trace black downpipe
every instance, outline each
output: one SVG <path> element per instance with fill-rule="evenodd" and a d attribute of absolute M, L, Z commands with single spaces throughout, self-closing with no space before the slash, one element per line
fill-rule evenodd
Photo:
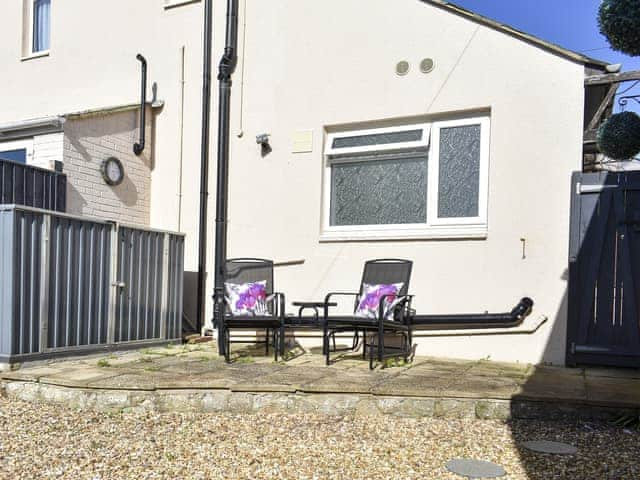
<path fill-rule="evenodd" d="M 200 185 L 200 206 L 198 256 L 197 306 L 196 325 L 196 330 L 200 332 L 204 323 L 206 278 L 206 269 L 207 227 L 208 223 L 207 218 L 209 171 L 210 118 L 211 90 L 212 21 L 212 0 L 205 0 L 204 9 L 203 81 L 202 102 L 201 162 Z"/>
<path fill-rule="evenodd" d="M 226 41 L 224 52 L 220 61 L 218 77 L 219 84 L 218 143 L 217 174 L 217 193 L 215 235 L 214 322 L 218 329 L 218 345 L 220 354 L 224 354 L 224 345 L 221 328 L 222 324 L 224 289 L 224 273 L 227 251 L 227 222 L 228 200 L 228 174 L 230 131 L 230 106 L 232 82 L 231 78 L 237 63 L 238 11 L 238 0 L 227 0 Z"/>
<path fill-rule="evenodd" d="M 492 314 L 488 313 L 482 314 L 456 314 L 434 315 L 416 315 L 412 317 L 412 325 L 418 329 L 437 329 L 441 328 L 448 329 L 467 329 L 512 328 L 520 325 L 531 312 L 534 304 L 533 300 L 525 297 L 509 312 L 505 313 Z"/>
<path fill-rule="evenodd" d="M 147 61 L 142 54 L 137 54 L 136 59 L 141 62 L 141 67 L 142 71 L 141 90 L 140 122 L 139 132 L 140 131 L 139 143 L 134 143 L 133 150 L 138 157 L 145 149 L 146 128 L 146 99 L 147 77 Z"/>

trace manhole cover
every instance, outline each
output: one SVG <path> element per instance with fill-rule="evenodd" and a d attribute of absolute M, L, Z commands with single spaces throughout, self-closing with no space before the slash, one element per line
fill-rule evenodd
<path fill-rule="evenodd" d="M 541 440 L 543 441 L 530 441 L 522 443 L 523 447 L 534 452 L 561 455 L 572 455 L 577 453 L 577 448 L 571 445 L 559 442 L 547 441 Z"/>
<path fill-rule="evenodd" d="M 453 459 L 446 464 L 446 468 L 451 472 L 458 475 L 469 478 L 497 478 L 506 475 L 504 468 L 494 463 L 472 459 Z"/>

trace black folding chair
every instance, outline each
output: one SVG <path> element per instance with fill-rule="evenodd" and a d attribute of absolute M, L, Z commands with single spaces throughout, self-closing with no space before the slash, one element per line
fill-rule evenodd
<path fill-rule="evenodd" d="M 241 340 L 231 340 L 231 330 L 265 330 L 265 338 L 264 342 L 257 341 L 256 343 L 265 343 L 266 352 L 268 355 L 270 343 L 274 346 L 275 361 L 278 359 L 278 335 L 282 328 L 285 308 L 285 298 L 283 294 L 274 292 L 273 262 L 270 260 L 250 258 L 240 258 L 236 259 L 227 259 L 225 266 L 225 313 L 223 317 L 223 323 L 220 327 L 220 334 L 222 335 L 225 360 L 230 362 L 230 343 L 248 343 Z M 226 293 L 226 285 L 230 283 L 238 285 L 258 282 L 266 282 L 266 313 L 260 316 L 248 315 L 234 315 Z"/>
<path fill-rule="evenodd" d="M 366 261 L 359 291 L 355 293 L 341 292 L 332 292 L 325 297 L 324 312 L 323 352 L 326 356 L 326 364 L 329 365 L 331 351 L 337 351 L 335 337 L 337 333 L 354 332 L 353 349 L 357 349 L 359 344 L 358 337 L 361 332 L 363 336 L 363 359 L 369 352 L 369 366 L 373 370 L 375 360 L 382 363 L 385 358 L 403 357 L 408 361 L 412 351 L 411 305 L 413 296 L 408 294 L 412 267 L 412 261 L 397 259 L 379 259 Z M 366 318 L 354 315 L 365 292 L 365 285 L 386 285 L 403 283 L 395 298 L 395 305 L 391 313 L 387 312 L 389 300 L 395 296 L 383 295 L 380 299 L 375 318 Z M 354 314 L 345 316 L 337 315 L 330 315 L 330 309 L 335 304 L 334 297 L 354 297 Z M 400 345 L 385 344 L 386 335 L 394 335 L 400 338 Z M 333 350 L 329 347 L 333 342 Z"/>

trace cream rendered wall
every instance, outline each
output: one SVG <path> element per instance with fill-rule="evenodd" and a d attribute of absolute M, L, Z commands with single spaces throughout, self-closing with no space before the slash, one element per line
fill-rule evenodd
<path fill-rule="evenodd" d="M 0 61 L 2 68 L 0 83 L 0 124 L 34 118 L 130 104 L 139 102 L 140 66 L 135 57 L 138 52 L 145 55 L 149 63 L 148 100 L 151 100 L 151 84 L 158 83 L 158 97 L 166 103 L 155 117 L 154 134 L 155 155 L 151 164 L 150 209 L 150 223 L 155 227 L 186 232 L 186 270 L 197 269 L 197 214 L 199 194 L 202 63 L 202 2 L 198 1 L 165 10 L 165 0 L 111 0 L 107 2 L 80 0 L 52 0 L 51 48 L 49 56 L 22 61 L 22 0 L 3 0 L 0 6 Z M 178 226 L 178 218 L 181 98 L 181 49 L 185 46 L 185 81 L 182 224 Z"/>
<path fill-rule="evenodd" d="M 570 183 L 571 172 L 580 168 L 584 67 L 550 53 L 416 0 L 283 0 L 268 2 L 247 0 L 240 31 L 240 67 L 234 76 L 229 217 L 229 256 L 263 256 L 280 261 L 303 259 L 305 264 L 276 270 L 277 290 L 286 292 L 289 300 L 318 300 L 328 291 L 356 291 L 364 259 L 396 257 L 415 260 L 411 292 L 417 295 L 415 306 L 422 313 L 505 311 L 524 295 L 536 300 L 535 315 L 546 315 L 550 320 L 534 335 L 418 338 L 418 353 L 443 356 L 560 363 L 564 361 Z M 323 243 L 319 241 L 322 196 L 323 136 L 326 128 L 339 125 L 397 120 L 477 110 L 491 111 L 489 234 L 485 240 L 351 242 Z M 294 132 L 309 129 L 314 131 L 313 153 L 291 154 Z M 262 159 L 254 136 L 270 132 L 273 153 Z M 418 64 L 423 57 L 435 58 L 436 70 L 427 76 L 419 72 Z M 395 63 L 407 59 L 412 71 L 403 78 L 394 74 Z M 223 18 L 217 15 L 217 49 L 221 51 Z M 527 238 L 526 260 L 522 258 L 521 238 Z"/>

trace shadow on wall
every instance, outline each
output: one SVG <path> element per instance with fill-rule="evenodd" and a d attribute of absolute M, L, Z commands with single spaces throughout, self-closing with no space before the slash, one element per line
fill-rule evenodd
<path fill-rule="evenodd" d="M 633 185 L 640 182 L 640 174 L 600 173 L 574 174 L 572 189 L 570 265 L 569 291 L 565 292 L 542 358 L 549 358 L 562 342 L 567 344 L 567 364 L 615 365 L 640 367 L 640 321 L 638 317 L 637 289 L 624 287 L 638 284 L 634 261 L 640 250 L 640 232 L 635 231 L 636 219 L 640 220 L 640 189 L 635 193 Z M 616 448 L 637 440 L 637 435 L 631 436 L 620 428 L 613 428 L 611 422 L 625 415 L 638 415 L 638 408 L 626 408 L 622 401 L 637 402 L 638 396 L 630 391 L 633 387 L 626 378 L 630 372 L 539 366 L 512 399 L 509 425 L 514 442 L 518 445 L 520 462 L 529 479 L 566 478 L 595 478 L 610 479 L 637 478 L 637 458 L 616 456 Z M 521 447 L 523 441 L 544 440 L 571 444 L 579 450 L 576 455 L 553 455 L 534 453 Z M 593 405 L 620 405 L 604 409 Z M 554 407 L 547 406 L 545 399 L 554 402 Z M 557 320 L 567 318 L 567 322 Z"/>
<path fill-rule="evenodd" d="M 146 149 L 139 157 L 133 153 L 133 145 L 139 140 L 138 109 L 117 112 L 90 114 L 83 116 L 70 116 L 65 125 L 64 134 L 64 158 L 69 187 L 69 213 L 88 214 L 130 224 L 148 225 L 150 214 L 150 182 L 154 132 L 153 112 L 147 116 L 146 139 Z M 109 157 L 117 157 L 124 167 L 124 179 L 120 185 L 110 186 L 102 179 L 101 164 Z"/>

